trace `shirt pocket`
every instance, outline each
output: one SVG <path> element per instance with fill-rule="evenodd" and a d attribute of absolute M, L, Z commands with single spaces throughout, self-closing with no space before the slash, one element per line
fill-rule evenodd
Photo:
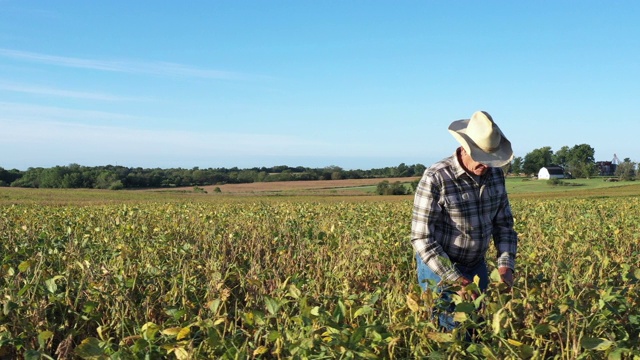
<path fill-rule="evenodd" d="M 464 193 L 444 195 L 444 206 L 450 217 L 452 224 L 462 232 L 468 234 L 473 231 L 479 229 L 480 225 L 480 220 L 477 211 L 477 203 L 474 194 L 466 192 Z"/>

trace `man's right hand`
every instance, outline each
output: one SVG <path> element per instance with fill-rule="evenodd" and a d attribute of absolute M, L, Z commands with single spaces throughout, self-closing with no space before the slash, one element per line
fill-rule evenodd
<path fill-rule="evenodd" d="M 513 276 L 513 270 L 507 267 L 501 267 L 497 270 L 499 270 L 500 278 L 501 278 L 501 282 L 505 283 L 508 287 L 510 290 L 513 286 L 513 281 L 514 283 Z"/>

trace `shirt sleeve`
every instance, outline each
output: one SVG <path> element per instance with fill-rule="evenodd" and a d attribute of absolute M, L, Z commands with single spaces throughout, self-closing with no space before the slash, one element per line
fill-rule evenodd
<path fill-rule="evenodd" d="M 463 275 L 455 268 L 455 267 L 436 239 L 437 233 L 435 224 L 442 219 L 442 205 L 440 201 L 440 188 L 436 176 L 425 172 L 417 187 L 414 202 L 412 221 L 411 241 L 414 249 L 423 262 L 444 281 L 454 281 Z"/>
<path fill-rule="evenodd" d="M 493 231 L 493 238 L 495 247 L 497 250 L 497 267 L 507 267 L 515 271 L 515 261 L 517 250 L 517 246 L 518 240 L 516 231 L 514 229 L 514 222 L 512 213 L 506 190 L 505 190 L 502 197 L 499 209 L 494 220 Z M 504 177 L 502 177 L 502 182 L 504 187 Z"/>

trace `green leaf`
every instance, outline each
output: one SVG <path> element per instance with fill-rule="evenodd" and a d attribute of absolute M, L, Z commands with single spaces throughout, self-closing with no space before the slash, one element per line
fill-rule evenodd
<path fill-rule="evenodd" d="M 149 342 L 144 339 L 140 338 L 136 340 L 132 348 L 134 352 L 138 352 L 142 351 L 149 346 Z"/>
<path fill-rule="evenodd" d="M 190 335 L 191 331 L 190 327 L 189 326 L 185 326 L 187 327 L 182 328 L 179 333 L 178 333 L 176 338 L 177 340 L 181 340 Z"/>
<path fill-rule="evenodd" d="M 290 284 L 288 290 L 289 295 L 294 298 L 297 299 L 301 296 L 301 292 L 294 284 Z"/>
<path fill-rule="evenodd" d="M 340 298 L 337 303 L 339 309 L 340 309 L 342 317 L 344 317 L 346 314 L 346 307 L 344 303 Z"/>
<path fill-rule="evenodd" d="M 449 342 L 453 342 L 453 337 L 452 333 L 447 333 L 433 332 L 427 334 L 427 337 L 432 340 L 439 343 Z"/>
<path fill-rule="evenodd" d="M 468 315 L 466 313 L 462 312 L 455 312 L 453 318 L 454 321 L 460 323 L 461 323 L 467 320 L 468 319 Z"/>
<path fill-rule="evenodd" d="M 548 324 L 538 324 L 534 329 L 535 334 L 540 335 L 546 335 L 550 333 L 551 331 L 551 326 Z"/>
<path fill-rule="evenodd" d="M 497 336 L 499 334 L 502 327 L 501 322 L 502 320 L 505 316 L 504 312 L 504 308 L 500 308 L 493 316 L 492 325 L 493 334 Z"/>
<path fill-rule="evenodd" d="M 534 353 L 534 350 L 532 346 L 525 344 L 520 349 L 520 354 L 521 354 L 523 358 L 529 358 L 533 357 Z"/>
<path fill-rule="evenodd" d="M 55 294 L 58 288 L 56 282 L 58 280 L 64 278 L 64 276 L 58 275 L 57 275 L 45 281 L 45 285 L 47 289 L 50 293 Z"/>
<path fill-rule="evenodd" d="M 24 359 L 27 360 L 40 360 L 41 358 L 41 354 L 39 351 L 33 350 L 27 350 L 24 355 Z"/>
<path fill-rule="evenodd" d="M 514 346 L 519 347 L 523 346 L 523 343 L 517 340 L 511 339 L 510 338 L 506 340 L 509 344 Z"/>
<path fill-rule="evenodd" d="M 141 329 L 141 333 L 142 337 L 146 340 L 152 340 L 154 339 L 156 334 L 159 330 L 159 326 L 152 322 L 148 322 L 143 325 Z"/>
<path fill-rule="evenodd" d="M 99 304 L 97 302 L 89 301 L 85 303 L 82 310 L 83 312 L 88 314 L 92 313 Z"/>
<path fill-rule="evenodd" d="M 53 278 L 46 280 L 45 283 L 46 288 L 50 293 L 55 294 L 55 293 L 57 290 L 57 285 L 54 278 Z"/>
<path fill-rule="evenodd" d="M 473 302 L 462 302 L 458 304 L 457 304 L 455 308 L 456 313 L 457 312 L 462 312 L 468 314 L 469 314 L 475 311 L 475 306 Z"/>
<path fill-rule="evenodd" d="M 179 360 L 187 359 L 189 358 L 189 354 L 185 348 L 183 347 L 177 347 L 179 348 L 175 348 L 173 353 L 176 357 Z"/>
<path fill-rule="evenodd" d="M 221 299 L 214 299 L 207 304 L 210 310 L 215 314 L 217 314 L 217 312 L 221 304 Z"/>
<path fill-rule="evenodd" d="M 363 306 L 356 311 L 354 315 L 354 318 L 356 318 L 362 315 L 366 315 L 372 312 L 373 310 L 371 307 L 367 306 Z"/>
<path fill-rule="evenodd" d="M 490 347 L 486 346 L 484 346 L 481 348 L 481 352 L 484 357 L 488 359 L 498 359 L 498 357 L 491 351 Z"/>
<path fill-rule="evenodd" d="M 171 316 L 172 317 L 176 320 L 180 319 L 180 318 L 186 314 L 186 310 L 182 309 L 170 308 L 165 311 L 167 315 Z"/>
<path fill-rule="evenodd" d="M 27 284 L 19 290 L 18 295 L 19 296 L 21 296 L 31 288 L 32 288 L 33 285 L 31 284 Z"/>
<path fill-rule="evenodd" d="M 19 264 L 18 269 L 20 272 L 24 272 L 28 270 L 29 269 L 31 265 L 30 261 L 24 261 Z"/>
<path fill-rule="evenodd" d="M 253 351 L 253 356 L 256 356 L 261 355 L 265 353 L 269 350 L 267 347 L 263 346 L 260 346 Z"/>
<path fill-rule="evenodd" d="M 412 312 L 416 312 L 419 311 L 420 307 L 418 303 L 418 297 L 415 293 L 411 293 L 406 295 L 406 303 L 408 307 Z"/>
<path fill-rule="evenodd" d="M 365 336 L 366 332 L 366 327 L 364 326 L 359 326 L 351 335 L 349 341 L 352 344 L 356 344 Z"/>
<path fill-rule="evenodd" d="M 582 338 L 580 342 L 582 347 L 589 350 L 594 350 L 603 351 L 609 349 L 614 343 L 606 339 L 585 337 L 586 338 Z"/>
<path fill-rule="evenodd" d="M 162 334 L 168 336 L 176 336 L 181 330 L 181 328 L 179 327 L 171 327 L 173 328 L 168 328 L 161 331 Z"/>
<path fill-rule="evenodd" d="M 53 332 L 47 330 L 39 333 L 37 337 L 38 341 L 38 343 L 41 349 L 44 348 L 45 345 L 47 340 L 53 337 Z"/>
<path fill-rule="evenodd" d="M 277 300 L 268 296 L 265 296 L 265 304 L 268 312 L 272 315 L 276 315 L 279 311 L 280 305 Z"/>
<path fill-rule="evenodd" d="M 7 301 L 3 306 L 3 313 L 5 316 L 9 314 L 12 310 L 17 308 L 20 306 L 16 303 L 11 301 Z"/>
<path fill-rule="evenodd" d="M 282 337 L 282 335 L 277 331 L 273 330 L 271 331 L 270 331 L 267 337 L 267 339 L 271 342 L 273 342 Z"/>
<path fill-rule="evenodd" d="M 104 356 L 105 355 L 103 350 L 100 346 L 100 341 L 93 337 L 89 337 L 91 338 L 84 339 L 81 344 L 76 347 L 74 351 L 75 355 L 76 355 L 84 359 L 92 359 Z"/>
<path fill-rule="evenodd" d="M 487 294 L 485 293 L 483 293 L 479 296 L 474 300 L 473 299 L 473 303 L 476 309 L 480 308 Z"/>
<path fill-rule="evenodd" d="M 501 280 L 501 278 L 498 269 L 493 269 L 490 275 L 490 279 L 494 282 L 500 282 Z"/>
<path fill-rule="evenodd" d="M 617 349 L 609 354 L 608 353 L 607 360 L 621 360 L 622 358 L 622 356 L 625 351 L 625 349 L 619 348 Z"/>

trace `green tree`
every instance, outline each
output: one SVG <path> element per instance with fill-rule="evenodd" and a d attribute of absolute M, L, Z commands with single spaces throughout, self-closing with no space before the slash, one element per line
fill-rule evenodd
<path fill-rule="evenodd" d="M 533 174 L 537 174 L 539 170 L 543 167 L 548 166 L 552 164 L 552 157 L 553 153 L 550 146 L 546 146 L 538 149 L 535 149 L 529 153 L 525 155 L 522 170 L 525 174 L 529 175 Z"/>
<path fill-rule="evenodd" d="M 552 159 L 553 163 L 562 167 L 565 168 L 567 167 L 569 158 L 570 158 L 570 154 L 571 150 L 568 146 L 563 146 L 557 151 L 553 154 Z"/>
<path fill-rule="evenodd" d="M 404 163 L 400 163 L 397 168 L 394 175 L 398 177 L 405 177 L 409 176 L 409 167 Z"/>
<path fill-rule="evenodd" d="M 237 178 L 240 183 L 252 183 L 258 180 L 259 174 L 257 171 L 253 170 L 244 170 L 238 174 L 238 178 Z"/>
<path fill-rule="evenodd" d="M 389 183 L 389 181 L 385 180 L 383 181 L 378 183 L 376 187 L 376 192 L 378 195 L 382 195 L 386 194 L 390 186 Z"/>
<path fill-rule="evenodd" d="M 107 170 L 101 171 L 98 175 L 95 180 L 94 187 L 100 189 L 106 189 L 110 188 L 112 183 L 113 183 L 118 179 L 116 174 Z"/>
<path fill-rule="evenodd" d="M 521 157 L 515 157 L 512 162 L 511 165 L 511 171 L 512 173 L 517 175 L 523 172 L 523 158 Z"/>
<path fill-rule="evenodd" d="M 625 158 L 624 161 L 617 166 L 614 174 L 622 180 L 626 181 L 635 180 L 636 176 L 636 163 L 631 161 L 629 158 Z"/>
<path fill-rule="evenodd" d="M 19 179 L 22 175 L 17 169 L 9 170 L 5 170 L 4 168 L 0 167 L 0 186 L 10 186 L 15 180 Z"/>
<path fill-rule="evenodd" d="M 578 177 L 587 178 L 595 175 L 597 171 L 594 158 L 595 150 L 588 144 L 575 145 L 575 146 L 568 151 L 566 162 L 567 160 L 567 168 L 573 177 Z"/>
<path fill-rule="evenodd" d="M 417 164 L 413 165 L 413 176 L 422 176 L 425 170 L 426 170 L 426 166 L 422 164 Z"/>
<path fill-rule="evenodd" d="M 82 174 L 81 172 L 73 172 L 65 174 L 62 178 L 61 185 L 62 188 L 82 188 L 84 187 L 84 183 L 83 179 Z"/>
<path fill-rule="evenodd" d="M 405 195 L 408 193 L 408 189 L 406 188 L 404 184 L 399 181 L 398 181 L 391 183 L 390 190 L 390 194 L 393 195 Z"/>
<path fill-rule="evenodd" d="M 63 186 L 62 182 L 63 178 L 67 172 L 65 168 L 60 166 L 54 166 L 56 167 L 45 169 L 40 176 L 40 183 L 39 188 L 62 188 Z"/>
<path fill-rule="evenodd" d="M 40 167 L 34 168 L 29 167 L 25 172 L 23 176 L 11 183 L 12 188 L 13 187 L 40 188 L 41 175 L 46 170 Z"/>
<path fill-rule="evenodd" d="M 112 190 L 120 190 L 124 189 L 124 186 L 121 180 L 117 180 L 110 184 L 109 189 Z"/>
<path fill-rule="evenodd" d="M 406 187 L 399 181 L 393 183 L 389 183 L 389 181 L 385 180 L 377 184 L 376 193 L 380 195 L 406 195 L 408 191 Z"/>

